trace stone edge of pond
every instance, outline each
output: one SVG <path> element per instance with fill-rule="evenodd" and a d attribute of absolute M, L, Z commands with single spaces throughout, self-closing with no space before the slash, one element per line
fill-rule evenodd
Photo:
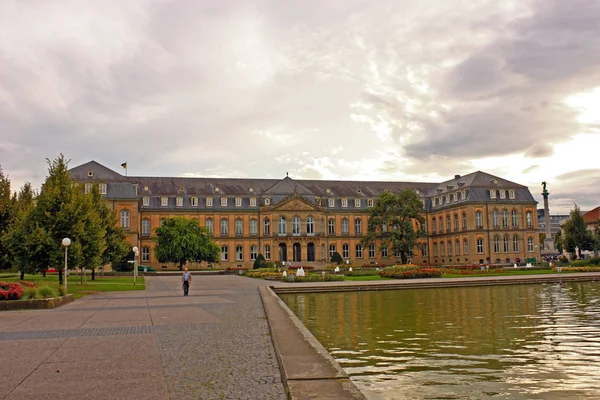
<path fill-rule="evenodd" d="M 32 309 L 36 310 L 41 309 L 53 309 L 69 303 L 75 300 L 72 294 L 67 295 L 54 298 L 43 299 L 29 300 L 12 300 L 4 301 L 0 302 L 0 311 L 4 311 L 23 310 Z"/>
<path fill-rule="evenodd" d="M 263 286 L 258 288 L 266 314 L 267 320 L 286 391 L 289 399 L 365 399 L 365 397 L 355 385 L 337 362 L 318 341 L 270 287 Z"/>
<path fill-rule="evenodd" d="M 570 274 L 504 276 L 463 278 L 433 278 L 414 280 L 407 279 L 401 280 L 375 282 L 369 281 L 357 281 L 350 283 L 341 283 L 333 282 L 321 285 L 301 284 L 291 284 L 283 286 L 277 286 L 273 287 L 273 291 L 277 294 L 314 293 L 333 292 L 368 291 L 413 289 L 426 288 L 442 288 L 476 286 L 531 284 L 560 283 L 573 282 L 600 281 L 600 273 L 568 273 Z"/>

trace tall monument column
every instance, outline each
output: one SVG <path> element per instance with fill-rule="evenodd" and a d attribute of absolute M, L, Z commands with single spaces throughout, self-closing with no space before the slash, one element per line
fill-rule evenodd
<path fill-rule="evenodd" d="M 549 207 L 549 200 L 548 202 L 549 193 L 546 188 L 546 184 L 545 180 L 542 184 L 543 189 L 542 194 L 544 201 L 544 209 L 545 231 L 545 237 L 541 254 L 543 256 L 554 256 L 559 254 L 554 245 L 554 241 L 551 235 L 551 229 Z"/>

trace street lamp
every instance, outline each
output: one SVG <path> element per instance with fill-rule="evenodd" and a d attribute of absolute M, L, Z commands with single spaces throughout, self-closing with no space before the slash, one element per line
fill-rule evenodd
<path fill-rule="evenodd" d="M 139 250 L 137 246 L 134 246 L 132 250 L 134 253 L 134 260 L 133 264 L 134 268 L 134 286 L 136 286 L 136 280 L 138 271 L 137 270 L 137 261 L 139 253 Z"/>
<path fill-rule="evenodd" d="M 68 238 L 64 238 L 62 241 L 62 245 L 64 246 L 65 250 L 64 272 L 64 283 L 65 293 L 67 289 L 67 259 L 68 247 L 71 243 L 71 240 Z"/>

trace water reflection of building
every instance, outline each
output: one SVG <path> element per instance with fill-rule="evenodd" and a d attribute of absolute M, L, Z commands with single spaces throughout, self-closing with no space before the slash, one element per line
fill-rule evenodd
<path fill-rule="evenodd" d="M 334 252 L 356 264 L 373 263 L 394 264 L 400 257 L 389 249 L 380 249 L 380 238 L 368 246 L 362 246 L 361 240 L 366 232 L 368 217 L 378 195 L 387 191 L 398 193 L 407 189 L 414 190 L 422 199 L 426 221 L 427 237 L 421 239 L 411 258 L 414 263 L 437 265 L 470 264 L 482 262 L 511 262 L 539 257 L 540 253 L 535 201 L 527 187 L 480 171 L 439 183 L 302 180 L 295 180 L 287 176 L 282 179 L 238 179 L 220 178 L 138 177 L 124 176 L 96 162 L 92 161 L 69 170 L 71 175 L 89 191 L 93 185 L 98 185 L 103 196 L 117 213 L 119 222 L 128 232 L 129 240 L 140 248 L 140 262 L 156 267 L 161 267 L 154 255 L 153 231 L 167 218 L 177 216 L 195 218 L 210 231 L 221 249 L 222 265 L 250 266 L 260 252 L 272 261 L 287 261 L 318 264 L 328 261 Z"/>

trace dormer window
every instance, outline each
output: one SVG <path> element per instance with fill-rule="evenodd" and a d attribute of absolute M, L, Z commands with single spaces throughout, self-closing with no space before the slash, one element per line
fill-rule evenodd
<path fill-rule="evenodd" d="M 144 186 L 144 191 L 148 191 L 149 190 L 148 186 Z"/>
<path fill-rule="evenodd" d="M 271 204 L 271 199 L 269 198 L 265 198 L 264 204 L 268 206 L 269 205 Z"/>
<path fill-rule="evenodd" d="M 163 207 L 167 207 L 168 205 L 168 197 L 161 197 L 161 206 Z"/>
<path fill-rule="evenodd" d="M 252 197 L 254 198 L 250 198 L 250 206 L 252 207 L 256 207 L 257 202 L 256 199 L 257 198 Z"/>
<path fill-rule="evenodd" d="M 354 203 L 354 207 L 356 208 L 360 208 L 361 206 L 361 199 L 355 199 Z"/>
<path fill-rule="evenodd" d="M 506 194 L 505 190 L 501 190 L 500 189 L 499 194 L 500 199 L 505 199 L 506 195 Z"/>
<path fill-rule="evenodd" d="M 236 197 L 235 202 L 235 206 L 237 207 L 241 207 L 242 205 L 242 198 L 238 197 Z"/>
<path fill-rule="evenodd" d="M 490 189 L 490 198 L 492 199 L 496 199 L 496 190 L 494 189 Z"/>
<path fill-rule="evenodd" d="M 360 194 L 361 193 L 362 193 L 361 189 L 357 189 L 356 192 Z"/>
<path fill-rule="evenodd" d="M 372 208 L 374 205 L 374 200 L 372 199 L 367 199 L 367 206 L 368 208 Z"/>
<path fill-rule="evenodd" d="M 144 196 L 143 199 L 143 205 L 144 207 L 148 207 L 150 204 L 150 197 L 146 196 Z"/>
<path fill-rule="evenodd" d="M 209 207 L 213 207 L 213 198 L 211 197 L 207 197 L 206 200 L 206 206 Z"/>
<path fill-rule="evenodd" d="M 182 207 L 183 205 L 183 198 L 181 197 L 177 197 L 176 200 L 176 206 L 178 207 Z"/>
<path fill-rule="evenodd" d="M 467 195 L 467 191 L 466 190 L 462 190 L 461 195 L 462 200 L 466 200 Z"/>
<path fill-rule="evenodd" d="M 100 184 L 99 187 L 100 194 L 105 195 L 107 192 L 107 185 L 105 184 Z"/>
<path fill-rule="evenodd" d="M 87 184 L 84 185 L 84 193 L 86 194 L 90 193 L 90 192 L 92 188 L 92 184 L 87 183 Z"/>
<path fill-rule="evenodd" d="M 333 208 L 335 205 L 335 199 L 331 198 L 329 199 L 328 200 L 328 207 Z"/>
<path fill-rule="evenodd" d="M 513 190 L 509 190 L 509 199 L 515 199 L 515 191 Z"/>
<path fill-rule="evenodd" d="M 345 208 L 348 206 L 348 200 L 344 198 L 341 201 L 342 207 Z"/>
<path fill-rule="evenodd" d="M 450 203 L 451 198 L 450 194 L 447 194 L 446 197 L 446 202 L 447 204 Z"/>
<path fill-rule="evenodd" d="M 453 201 L 456 202 L 458 201 L 458 192 L 454 192 L 456 193 L 453 193 Z"/>
<path fill-rule="evenodd" d="M 193 197 L 190 199 L 190 203 L 192 207 L 197 207 L 198 205 L 198 199 L 197 197 Z"/>
<path fill-rule="evenodd" d="M 435 207 L 436 207 L 437 203 L 437 198 L 432 198 L 432 206 Z"/>
<path fill-rule="evenodd" d="M 227 197 L 221 197 L 220 199 L 220 203 L 221 207 L 226 207 L 227 205 Z"/>

